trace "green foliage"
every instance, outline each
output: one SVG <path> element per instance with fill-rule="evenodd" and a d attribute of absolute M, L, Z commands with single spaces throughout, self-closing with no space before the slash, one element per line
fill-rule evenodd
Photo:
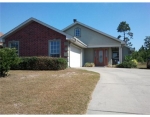
<path fill-rule="evenodd" d="M 137 67 L 138 63 L 136 59 L 132 59 L 134 60 L 130 60 L 135 64 L 136 64 Z"/>
<path fill-rule="evenodd" d="M 144 40 L 144 46 L 142 45 L 140 49 L 138 51 L 132 52 L 131 57 L 132 55 L 132 58 L 137 60 L 139 62 L 144 63 L 142 62 L 147 62 L 147 58 L 150 57 L 150 36 L 146 36 L 146 38 Z"/>
<path fill-rule="evenodd" d="M 133 33 L 129 31 L 132 29 L 130 28 L 129 23 L 128 25 L 125 21 L 121 21 L 123 22 L 120 22 L 119 26 L 117 27 L 117 31 L 124 34 L 122 35 L 124 36 L 119 35 L 118 38 L 119 40 L 122 36 L 123 37 L 123 41 L 125 41 L 125 42 L 128 46 L 132 46 L 131 42 L 129 42 L 131 38 L 132 40 L 133 36 Z"/>
<path fill-rule="evenodd" d="M 145 49 L 143 45 L 142 45 L 140 49 L 138 50 L 140 51 L 144 51 Z"/>
<path fill-rule="evenodd" d="M 11 69 L 20 70 L 62 70 L 67 68 L 67 63 L 66 59 L 62 58 L 58 58 L 46 57 L 23 57 L 22 56 L 21 61 L 18 65 L 11 66 Z"/>
<path fill-rule="evenodd" d="M 133 61 L 128 61 L 130 62 L 125 61 L 123 62 L 122 63 L 117 65 L 117 67 L 122 68 L 136 68 L 137 66 L 137 64 Z"/>
<path fill-rule="evenodd" d="M 137 61 L 143 63 L 144 61 L 142 57 L 140 56 L 138 56 L 137 59 Z"/>
<path fill-rule="evenodd" d="M 142 45 L 140 49 L 139 50 L 139 51 L 134 52 L 131 54 L 133 58 L 138 60 L 138 62 L 146 62 L 148 57 L 150 57 L 150 49 L 147 49 Z"/>
<path fill-rule="evenodd" d="M 130 61 L 132 60 L 132 56 L 131 55 L 127 55 L 126 57 L 125 55 L 125 61 L 129 62 Z"/>
<path fill-rule="evenodd" d="M 33 67 L 35 67 L 37 60 L 37 58 L 35 57 L 20 57 L 21 61 L 18 65 L 13 65 L 12 64 L 11 69 L 22 70 L 27 70 L 25 69 L 30 70 L 36 69 Z"/>
<path fill-rule="evenodd" d="M 125 60 L 120 64 L 117 65 L 117 67 L 122 68 L 136 68 L 138 63 L 136 59 L 133 59 L 131 55 L 127 55 L 126 57 L 125 55 Z"/>
<path fill-rule="evenodd" d="M 14 49 L 8 48 L 4 48 L 0 49 L 0 76 L 6 76 L 8 71 L 10 70 L 10 66 L 16 65 L 20 63 L 20 60 L 17 54 L 16 53 L 16 49 L 12 48 Z"/>
<path fill-rule="evenodd" d="M 132 58 L 135 59 L 138 57 L 138 51 L 135 51 L 131 53 Z"/>
<path fill-rule="evenodd" d="M 94 67 L 96 65 L 93 63 L 87 63 L 89 62 L 85 63 L 84 67 Z"/>
<path fill-rule="evenodd" d="M 145 48 L 148 50 L 150 50 L 150 36 L 145 36 L 147 37 L 143 40 L 145 41 L 144 44 Z"/>
<path fill-rule="evenodd" d="M 117 29 L 118 32 L 123 32 L 130 31 L 131 30 L 129 24 L 126 23 L 126 21 L 122 21 L 122 23 L 121 21 Z"/>

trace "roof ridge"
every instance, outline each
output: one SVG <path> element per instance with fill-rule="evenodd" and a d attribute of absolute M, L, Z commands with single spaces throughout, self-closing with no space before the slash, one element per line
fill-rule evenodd
<path fill-rule="evenodd" d="M 32 21 L 34 21 L 38 23 L 51 29 L 56 31 L 57 32 L 58 32 L 66 36 L 66 38 L 72 38 L 72 36 L 66 33 L 61 30 L 58 29 L 54 27 L 39 20 L 33 17 L 30 17 L 30 18 L 26 20 L 14 28 L 9 31 L 5 34 L 0 37 L 3 38 L 7 36 L 15 31 L 19 29 L 23 26 L 27 24 Z"/>
<path fill-rule="evenodd" d="M 87 25 L 81 22 L 77 21 L 74 23 L 73 23 L 70 25 L 63 29 L 61 30 L 64 31 L 68 29 L 77 24 L 79 24 L 94 31 L 106 36 L 111 38 L 117 41 L 121 42 L 121 44 L 125 44 L 125 42 L 115 37 L 101 31 L 97 29 Z"/>

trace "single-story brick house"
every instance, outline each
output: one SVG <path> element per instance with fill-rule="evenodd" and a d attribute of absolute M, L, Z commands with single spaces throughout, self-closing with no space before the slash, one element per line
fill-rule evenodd
<path fill-rule="evenodd" d="M 114 64 L 119 61 L 120 63 L 124 60 L 124 56 L 130 54 L 131 50 L 131 48 L 125 45 L 124 41 L 118 39 L 100 31 L 93 28 L 75 20 L 74 21 L 73 23 L 62 30 L 59 30 L 34 18 L 30 18 L 13 29 L 7 33 L 0 37 L 5 47 L 10 47 L 10 48 L 14 47 L 19 51 L 17 51 L 19 56 L 42 56 L 61 57 L 66 58 L 68 61 L 68 66 L 73 67 L 82 67 L 86 62 L 90 62 L 95 63 L 96 66 L 103 66 L 110 65 Z"/>

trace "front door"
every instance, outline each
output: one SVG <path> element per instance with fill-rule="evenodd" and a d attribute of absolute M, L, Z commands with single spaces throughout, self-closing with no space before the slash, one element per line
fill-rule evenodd
<path fill-rule="evenodd" d="M 109 50 L 105 49 L 101 48 L 103 49 L 95 49 L 94 52 L 95 56 L 94 54 L 94 61 L 96 66 L 104 66 L 108 64 L 108 57 L 107 59 L 108 55 L 108 52 L 107 51 Z"/>

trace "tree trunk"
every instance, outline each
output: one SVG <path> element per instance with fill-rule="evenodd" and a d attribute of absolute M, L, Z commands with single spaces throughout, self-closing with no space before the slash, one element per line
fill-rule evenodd
<path fill-rule="evenodd" d="M 125 31 L 124 33 L 124 42 L 125 40 Z"/>

